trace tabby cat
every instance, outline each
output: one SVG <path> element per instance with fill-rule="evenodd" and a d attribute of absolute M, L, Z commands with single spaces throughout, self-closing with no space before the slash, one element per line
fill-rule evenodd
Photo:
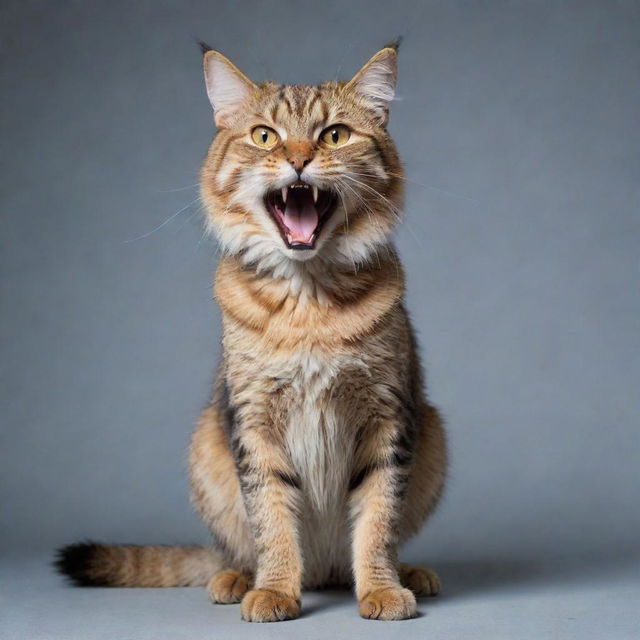
<path fill-rule="evenodd" d="M 349 82 L 330 81 L 319 86 L 254 84 L 221 54 L 203 45 L 206 86 L 218 130 L 201 172 L 201 190 L 209 224 L 223 249 L 215 280 L 215 294 L 223 316 L 223 355 L 210 405 L 204 411 L 191 441 L 190 468 L 194 504 L 216 539 L 212 548 L 78 544 L 61 549 L 57 566 L 78 584 L 141 587 L 206 585 L 214 603 L 240 603 L 243 619 L 262 623 L 298 617 L 302 590 L 354 583 L 361 616 L 392 621 L 416 616 L 416 596 L 436 595 L 441 585 L 433 570 L 398 564 L 397 546 L 416 533 L 437 502 L 443 487 L 446 463 L 445 438 L 439 413 L 425 398 L 418 351 L 404 303 L 404 273 L 390 237 L 399 219 L 403 193 L 403 174 L 397 151 L 387 131 L 388 112 L 397 81 L 397 46 L 380 49 Z"/>

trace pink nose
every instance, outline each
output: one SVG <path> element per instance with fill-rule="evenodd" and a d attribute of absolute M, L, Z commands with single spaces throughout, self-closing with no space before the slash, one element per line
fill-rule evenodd
<path fill-rule="evenodd" d="M 291 164 L 299 175 L 307 164 L 308 165 L 311 160 L 311 158 L 300 155 L 296 155 L 288 158 L 289 163 Z"/>
<path fill-rule="evenodd" d="M 305 166 L 309 164 L 313 158 L 313 148 L 308 142 L 302 141 L 289 141 L 285 147 L 286 159 L 296 171 L 300 175 Z"/>

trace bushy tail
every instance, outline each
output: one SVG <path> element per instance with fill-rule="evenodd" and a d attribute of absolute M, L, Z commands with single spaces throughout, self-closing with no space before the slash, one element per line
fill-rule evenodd
<path fill-rule="evenodd" d="M 195 546 L 160 546 L 108 545 L 87 541 L 66 546 L 59 549 L 55 563 L 56 569 L 78 586 L 152 587 L 204 586 L 214 574 L 224 568 L 224 558 L 222 552 L 215 548 Z"/>

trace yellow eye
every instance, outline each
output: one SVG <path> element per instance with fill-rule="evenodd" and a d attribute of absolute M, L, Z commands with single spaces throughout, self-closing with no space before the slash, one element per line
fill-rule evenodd
<path fill-rule="evenodd" d="M 320 135 L 320 140 L 329 146 L 334 147 L 339 147 L 345 144 L 350 138 L 351 133 L 349 128 L 345 125 L 339 124 L 326 128 Z"/>
<path fill-rule="evenodd" d="M 265 149 L 271 149 L 279 142 L 280 138 L 276 131 L 266 126 L 257 126 L 252 130 L 251 135 L 252 141 L 258 146 Z"/>

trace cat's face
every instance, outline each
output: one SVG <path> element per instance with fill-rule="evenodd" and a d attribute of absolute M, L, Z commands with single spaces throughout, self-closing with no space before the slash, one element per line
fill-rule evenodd
<path fill-rule="evenodd" d="M 241 255 L 246 262 L 274 267 L 283 261 L 306 261 L 315 259 L 354 264 L 367 259 L 388 237 L 398 218 L 402 194 L 401 169 L 395 148 L 386 130 L 388 106 L 394 92 L 396 72 L 396 50 L 386 47 L 373 57 L 349 83 L 329 82 L 319 86 L 254 85 L 225 58 L 213 50 L 205 53 L 205 76 L 219 131 L 211 147 L 202 171 L 202 193 L 211 224 L 225 251 Z"/>

